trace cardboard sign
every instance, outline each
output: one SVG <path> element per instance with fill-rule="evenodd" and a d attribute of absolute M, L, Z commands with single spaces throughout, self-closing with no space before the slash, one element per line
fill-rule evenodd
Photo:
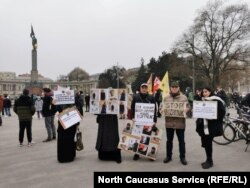
<path fill-rule="evenodd" d="M 165 102 L 163 103 L 163 107 L 164 115 L 167 117 L 181 117 L 185 118 L 186 116 L 186 102 Z"/>
<path fill-rule="evenodd" d="M 66 129 L 81 121 L 82 117 L 79 112 L 75 107 L 71 107 L 73 108 L 68 108 L 64 110 L 64 111 L 59 114 L 58 119 L 63 127 L 65 129 Z"/>

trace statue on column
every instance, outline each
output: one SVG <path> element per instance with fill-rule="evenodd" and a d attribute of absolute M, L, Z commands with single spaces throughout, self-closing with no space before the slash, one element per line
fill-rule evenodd
<path fill-rule="evenodd" d="M 32 42 L 33 50 L 36 50 L 37 48 L 37 40 L 35 36 L 34 29 L 33 31 L 33 27 L 31 24 L 31 32 L 30 37 L 32 38 Z"/>

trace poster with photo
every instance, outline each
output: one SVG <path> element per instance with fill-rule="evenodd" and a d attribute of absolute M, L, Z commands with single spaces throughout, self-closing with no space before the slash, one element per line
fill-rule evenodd
<path fill-rule="evenodd" d="M 156 158 L 161 139 L 163 130 L 159 129 L 153 129 L 153 123 L 134 122 L 134 124 L 132 120 L 127 120 L 121 134 L 121 138 L 119 144 L 118 143 L 118 148 L 128 152 L 135 153 L 150 159 L 155 160 L 156 160 Z"/>
<path fill-rule="evenodd" d="M 181 117 L 185 118 L 186 116 L 186 107 L 187 103 L 185 102 L 165 102 L 163 103 L 163 107 L 164 115 L 167 117 Z"/>
<path fill-rule="evenodd" d="M 127 98 L 128 94 L 126 93 L 126 89 L 114 89 L 111 88 L 107 89 L 91 89 L 90 94 L 90 113 L 99 114 L 116 114 L 121 116 L 119 117 L 125 117 L 125 116 L 127 113 Z"/>
<path fill-rule="evenodd" d="M 75 103 L 75 99 L 74 90 L 55 90 L 57 91 L 53 91 L 54 95 L 54 97 L 53 95 L 55 105 L 71 104 L 74 104 Z"/>

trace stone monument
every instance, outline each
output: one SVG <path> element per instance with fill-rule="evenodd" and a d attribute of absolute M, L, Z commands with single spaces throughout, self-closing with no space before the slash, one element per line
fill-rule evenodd
<path fill-rule="evenodd" d="M 31 94 L 36 95 L 41 95 L 42 91 L 42 83 L 40 83 L 38 82 L 38 78 L 37 61 L 37 40 L 35 36 L 34 29 L 33 31 L 33 27 L 31 24 L 31 31 L 30 36 L 32 39 L 32 47 L 33 45 L 32 54 L 32 63 L 31 76 L 31 80 L 29 85 L 26 86 L 29 88 Z"/>

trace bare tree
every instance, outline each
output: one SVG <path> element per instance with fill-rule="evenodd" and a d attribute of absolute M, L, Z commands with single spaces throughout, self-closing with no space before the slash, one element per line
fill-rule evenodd
<path fill-rule="evenodd" d="M 200 10 L 193 24 L 187 32 L 183 34 L 182 38 L 176 43 L 175 50 L 180 53 L 184 53 L 192 55 L 194 58 L 194 69 L 201 72 L 206 76 L 213 87 L 220 83 L 222 75 L 228 71 L 241 70 L 245 69 L 250 62 L 250 12 L 247 4 L 242 4 L 228 5 L 220 1 L 210 1 L 204 9 Z M 235 62 L 239 63 L 242 66 L 229 66 Z"/>

